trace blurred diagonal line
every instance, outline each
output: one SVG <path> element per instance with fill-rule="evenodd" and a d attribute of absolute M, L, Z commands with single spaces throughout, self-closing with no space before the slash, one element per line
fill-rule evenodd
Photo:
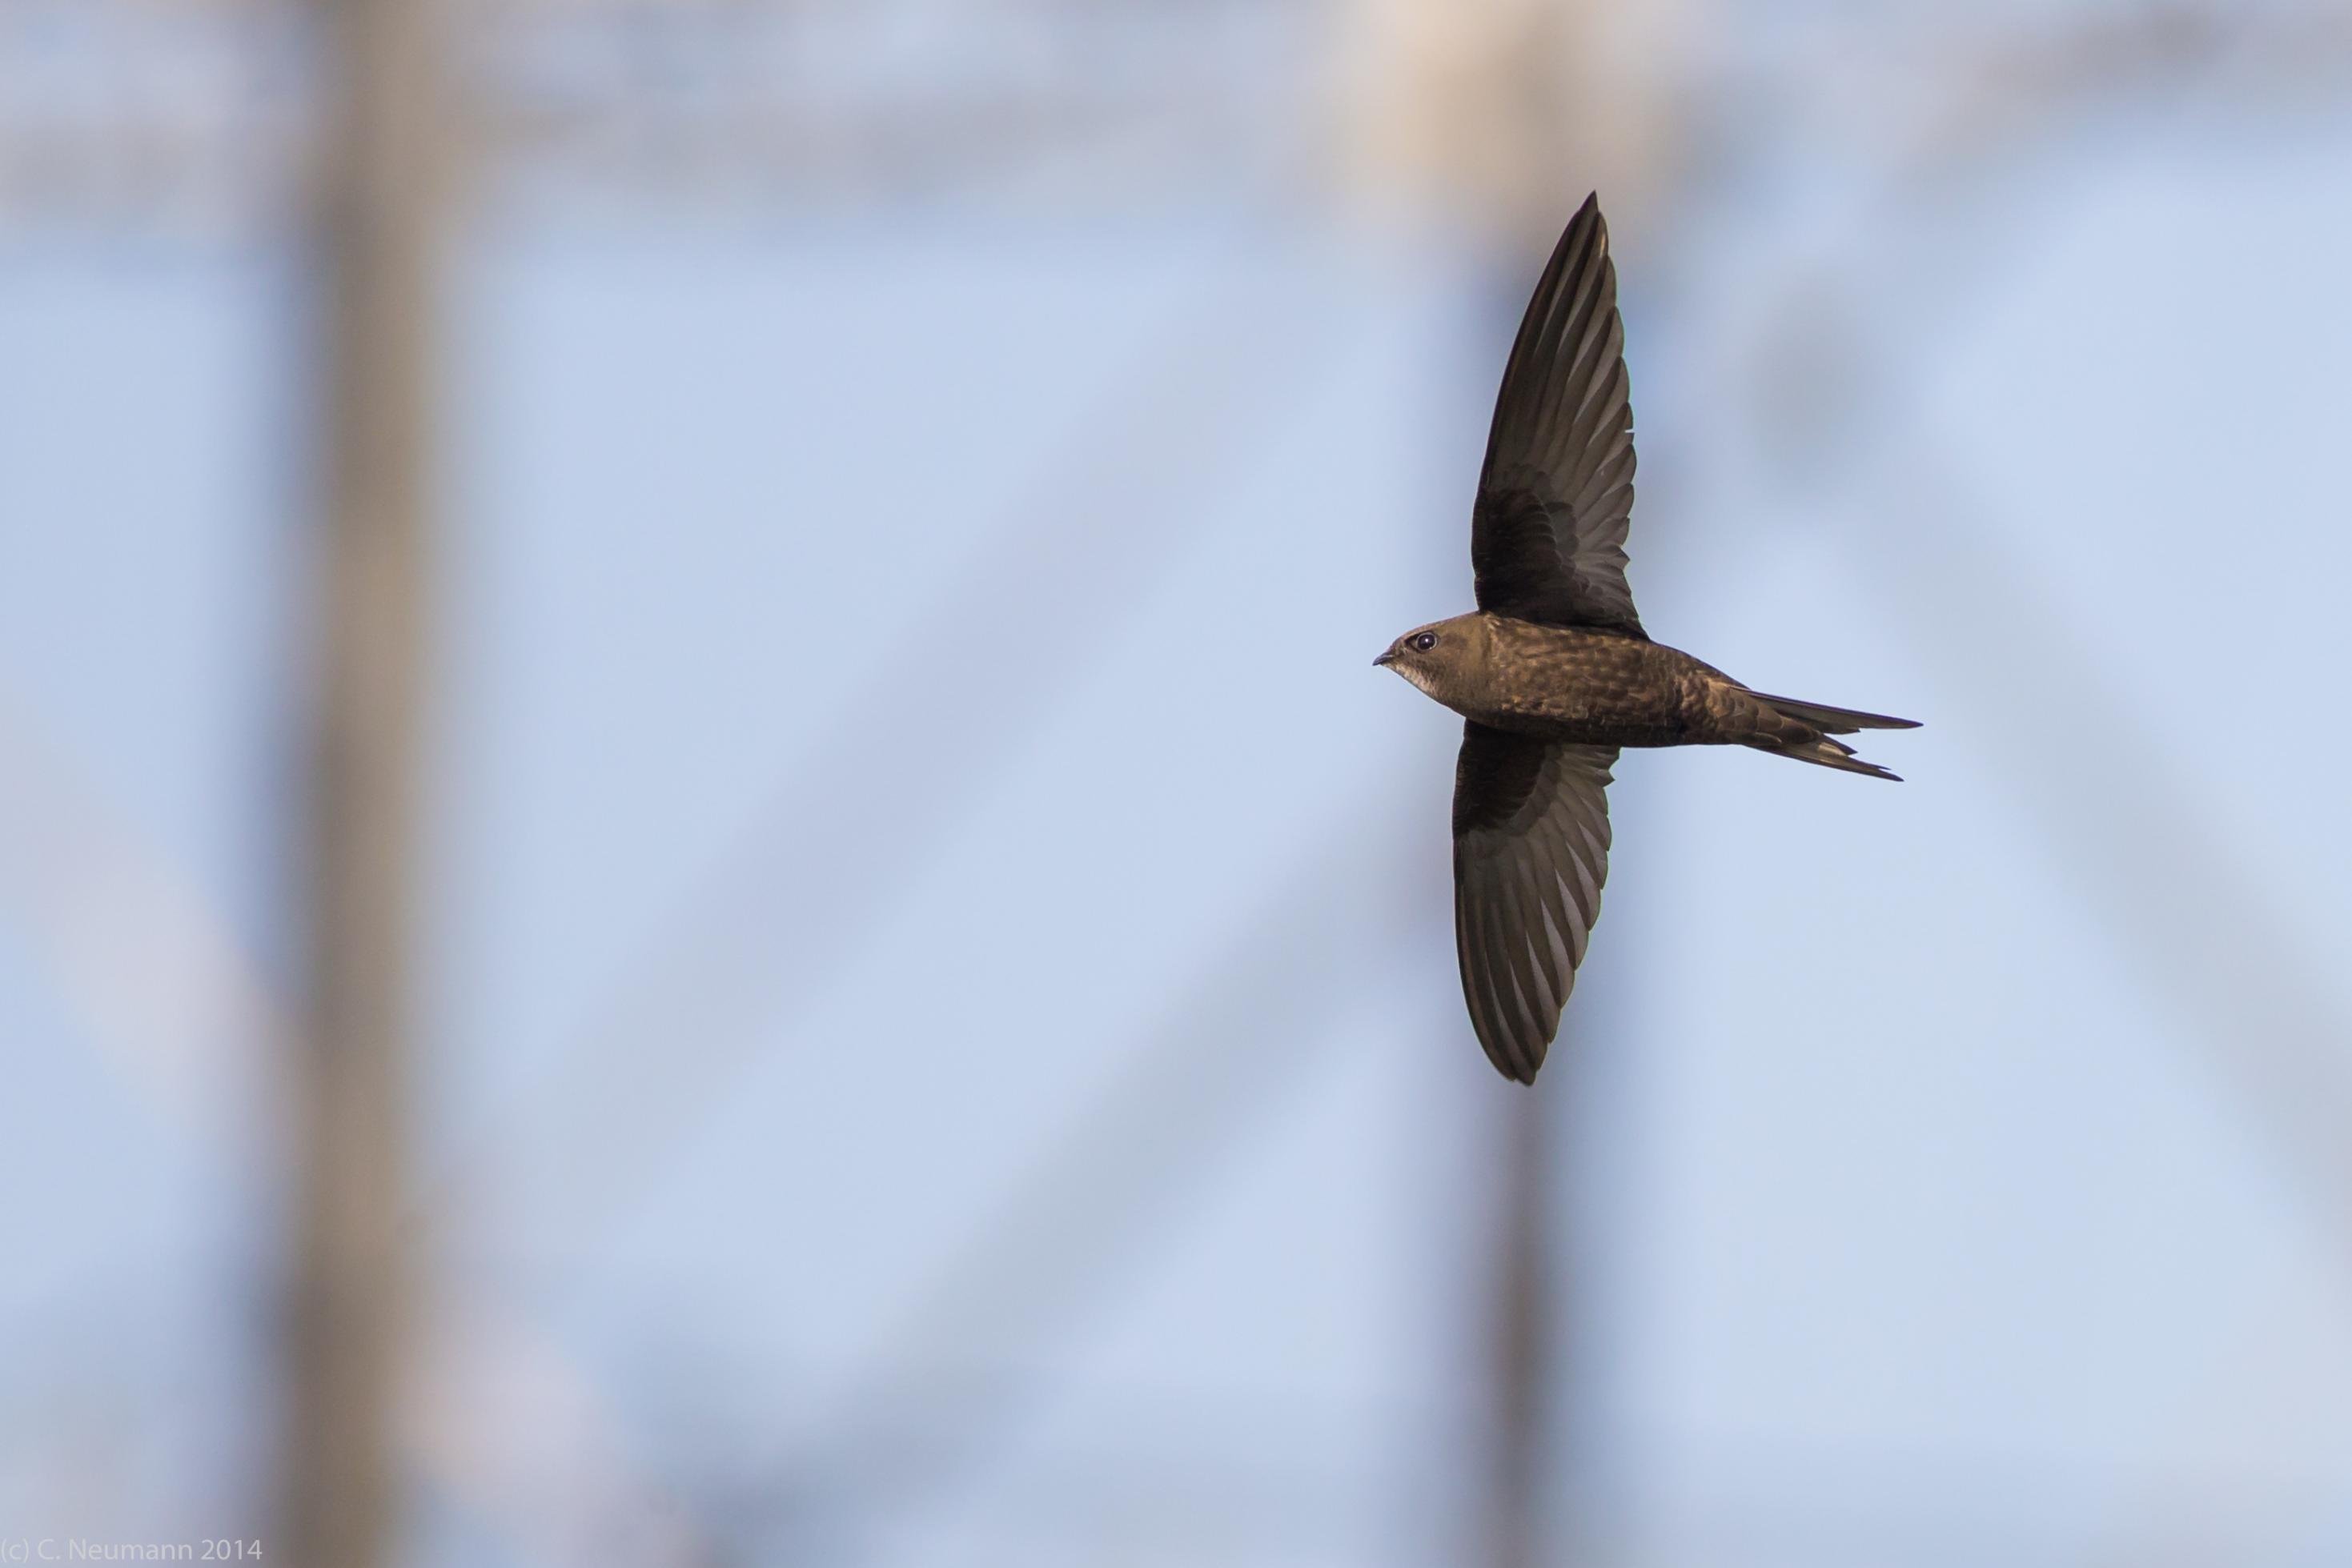
<path fill-rule="evenodd" d="M 135 828 L 110 809 L 95 782 L 75 769 L 19 697 L 0 681 L 0 902 L 42 959 L 71 1019 L 145 1112 L 209 1153 L 243 1161 L 268 1144 L 283 1120 L 281 1071 L 293 1029 L 280 998 L 216 911 Z M 501 1489 L 493 1439 L 476 1411 L 464 1419 L 444 1418 L 431 1401 L 403 1430 L 405 1450 L 428 1482 L 520 1540 L 546 1538 L 554 1527 L 522 1489 Z M 655 1493 L 619 1464 L 629 1450 L 587 1379 L 553 1340 L 495 1313 L 472 1325 L 473 1334 L 496 1338 L 504 1365 L 529 1364 L 534 1390 L 559 1390 L 572 1448 L 598 1458 L 598 1494 L 608 1511 Z"/>
<path fill-rule="evenodd" d="M 1911 517 L 1916 527 L 1846 528 L 1843 542 L 1906 606 L 1891 622 L 1916 641 L 1922 664 L 1970 692 L 1972 701 L 2011 716 L 2005 752 L 2021 770 L 1995 773 L 2086 904 L 2098 913 L 2154 994 L 2166 998 L 2196 1026 L 2187 1033 L 2278 1151 L 2306 1198 L 2316 1205 L 2336 1261 L 2352 1266 L 2352 1021 L 2312 966 L 2305 942 L 2245 872 L 2155 737 L 2129 720 L 2110 680 L 2029 566 L 2007 556 L 1962 484 L 1922 454 L 1885 469 L 1872 517 Z M 2108 765 L 2095 777 L 2061 767 L 2034 770 L 2033 759 L 2074 750 L 2098 755 Z M 1979 656 L 1949 661 L 1935 653 L 1966 646 Z M 1998 606 L 1997 636 L 1984 616 Z"/>
<path fill-rule="evenodd" d="M 444 1318 L 428 1344 L 402 1413 L 401 1434 L 406 1450 L 431 1464 L 428 1473 L 450 1500 L 486 1514 L 513 1550 L 499 1561 L 551 1564 L 702 1564 L 715 1561 L 698 1519 L 636 1469 L 642 1434 L 621 1417 L 603 1383 L 554 1336 L 517 1312 L 477 1310 Z"/>
<path fill-rule="evenodd" d="M 2148 1467 L 2127 1472 L 2110 1485 L 2104 1539 L 2086 1539 L 2075 1560 L 2084 1568 L 2178 1568 L 2233 1560 L 2221 1542 L 2234 1537 L 2238 1560 L 2313 1564 L 2326 1560 L 2321 1552 L 2252 1552 L 2246 1544 L 2258 1530 L 2275 1542 L 2341 1539 L 2344 1493 L 2339 1450 L 2317 1444 L 2305 1463 L 2252 1466 L 2236 1477 L 2237 1486 L 2216 1485 L 2206 1467 Z M 2340 1375 L 2313 1367 L 2311 1330 L 2282 1333 L 2275 1321 L 2242 1322 L 2233 1341 L 2202 1363 L 2202 1374 L 2171 1414 L 2153 1427 L 2192 1432 L 2265 1432 L 2309 1421 L 2314 1408 L 2335 1408 L 2324 1389 L 2340 1386 Z M 2248 1529 L 2249 1515 L 2263 1521 Z"/>
<path fill-rule="evenodd" d="M 2296 933 L 2224 847 L 2157 738 L 2129 720 L 2097 653 L 2073 629 L 2029 562 L 2011 560 L 1982 504 L 1939 455 L 1899 441 L 1927 424 L 1914 413 L 1916 382 L 1858 313 L 1826 320 L 1816 305 L 1845 298 L 1832 278 L 1798 267 L 1782 287 L 1790 314 L 1804 310 L 1804 340 L 1844 346 L 1851 356 L 1803 437 L 1820 453 L 1838 444 L 1883 455 L 1854 485 L 1864 502 L 1842 515 L 1841 546 L 1906 605 L 1890 625 L 1916 642 L 1924 664 L 2013 719 L 2021 735 L 2047 721 L 2079 751 L 2086 742 L 2113 764 L 2094 781 L 2052 768 L 2015 798 L 2087 906 L 2098 911 L 2153 988 L 2198 1021 L 2189 1036 L 2271 1141 L 2319 1217 L 2335 1260 L 2352 1270 L 2352 1149 L 2339 1131 L 2352 1124 L 2352 1027 Z M 2014 111 L 1987 78 L 1956 112 L 1940 115 L 1893 152 L 1874 190 L 1850 224 L 1855 238 L 1899 233 L 1926 215 L 1921 181 L 1968 165 L 1983 180 L 2021 155 L 2021 138 L 1976 134 L 1983 120 Z M 2065 49 L 2065 68 L 2027 71 L 2037 111 L 2117 86 L 2095 61 L 2127 61 L 2126 82 L 2160 69 L 2179 91 L 2216 91 L 2216 57 L 2181 47 L 2175 19 L 2093 25 Z M 1958 294 L 1938 272 L 1939 329 L 1953 335 L 2002 271 L 2000 254 L 1983 254 L 1964 275 L 1974 294 Z M 2158 922 L 2165 910 L 2195 910 L 2200 953 L 2183 962 L 2183 925 Z M 1772 418 L 1807 418 L 1802 402 L 1781 396 Z M 2255 25 L 2233 40 L 2263 40 L 2275 31 Z M 2339 62 L 2352 33 L 2328 32 Z M 2257 57 L 2276 65 L 2283 53 L 2264 48 Z M 1957 645 L 1972 658 L 1937 658 Z"/>
<path fill-rule="evenodd" d="M 245 961 L 243 946 L 208 901 L 173 873 L 164 854 L 103 802 L 98 784 L 75 768 L 16 695 L 0 684 L 0 902 L 22 911 L 24 934 L 93 1048 L 107 1061 L 117 1081 L 166 1123 L 186 1127 L 221 1146 L 231 1146 L 270 1110 L 261 1098 L 290 1038 L 272 994 Z"/>
<path fill-rule="evenodd" d="M 2126 719 L 2113 683 L 2031 570 L 2001 550 L 1961 483 L 1924 457 L 1906 458 L 1885 471 L 1878 517 L 1918 513 L 1924 493 L 1932 519 L 1904 545 L 1885 528 L 1847 528 L 1849 553 L 1902 595 L 1909 614 L 1893 618 L 1929 654 L 1936 647 L 1971 646 L 1985 660 L 1921 661 L 1969 692 L 1982 710 L 2012 712 L 2010 757 L 2063 756 L 2058 741 L 2105 761 L 2095 777 L 2063 768 L 1995 777 L 2084 906 L 2094 911 L 2150 995 L 2167 1000 L 2188 1022 L 2179 1034 L 2277 1163 L 2286 1192 L 2308 1212 L 2322 1255 L 2352 1284 L 2352 1027 L 2308 943 L 2247 873 L 2155 735 Z M 2215 1561 L 2217 1503 L 2163 1476 L 2129 1486 L 2105 1540 L 2086 1542 L 2082 1562 L 2119 1565 Z M 2241 1406 L 2257 1375 L 2245 1364 L 2276 1346 L 2248 1337 L 2221 1356 L 2182 1360 L 2211 1368 L 2168 1425 L 2255 1429 L 2260 1421 Z M 2315 1520 L 2335 1505 L 2340 1490 L 2323 1476 L 2273 1504 Z M 1957 606 L 2000 606 L 1998 639 Z M 2273 1387 L 2292 1387 L 2292 1372 L 2271 1355 L 2267 1370 Z"/>
<path fill-rule="evenodd" d="M 1042 1393 L 1046 1375 L 1038 1352 L 1115 1292 L 1191 1187 L 1219 1157 L 1232 1159 L 1303 1080 L 1302 1069 L 1348 1019 L 1363 1017 L 1362 976 L 1422 966 L 1444 948 L 1445 889 L 1417 886 L 1399 858 L 1380 852 L 1432 828 L 1425 803 L 1388 797 L 1362 803 L 1292 863 L 1236 933 L 1119 1054 L 1120 1071 L 1040 1155 L 970 1241 L 912 1293 L 912 1303 L 814 1425 L 814 1450 L 781 1471 L 801 1501 L 877 1485 L 899 1509 L 938 1490 L 1002 1437 L 1009 1416 Z M 1442 1033 L 1464 1033 L 1452 989 L 1444 987 Z M 1006 1371 L 973 1376 L 974 1362 Z"/>
<path fill-rule="evenodd" d="M 647 960 L 593 1017 L 598 1020 L 548 1084 L 439 1183 L 427 1214 L 446 1221 L 519 1176 L 541 1180 L 575 1213 L 593 1219 L 657 1170 L 759 1048 L 828 984 L 1093 666 L 1093 656 L 1208 526 L 1183 521 L 1186 506 L 1208 503 L 1235 449 L 1274 429 L 1313 375 L 1328 373 L 1325 322 L 1248 270 L 1184 312 L 1127 392 L 1104 398 L 1048 465 L 968 577 L 947 594 L 860 684 L 842 719 L 777 786 Z"/>
<path fill-rule="evenodd" d="M 2153 733 L 2125 719 L 2114 680 L 2048 592 L 1982 523 L 1991 513 L 1932 451 L 1891 455 L 1877 471 L 1878 505 L 1850 514 L 1845 540 L 1853 559 L 1906 592 L 1932 578 L 1935 589 L 1906 598 L 1944 622 L 1932 636 L 1903 616 L 1894 623 L 1924 645 L 1944 641 L 2007 661 L 2005 672 L 1969 658 L 1933 666 L 1987 697 L 2031 693 L 2014 710 L 2013 727 L 2095 750 L 2111 763 L 2096 782 L 2055 769 L 2014 794 L 2050 856 L 2116 934 L 2123 959 L 2193 1021 L 2184 1036 L 2272 1149 L 2288 1186 L 2315 1216 L 2324 1256 L 2352 1271 L 2352 1154 L 2342 1134 L 2352 1121 L 2352 1026 L 2302 934 L 2247 873 Z M 2219 28 L 2219 12 L 2144 17 L 2163 47 L 2128 58 L 2139 77 L 2163 70 L 2175 112 L 2195 106 L 2274 110 L 2352 64 L 2352 7 L 2335 5 L 2294 17 L 2249 20 L 2233 35 Z M 1983 135 L 1984 120 L 2018 118 L 1989 78 L 1972 100 L 1892 169 L 1874 204 L 1926 218 L 1919 176 L 1967 167 L 1987 183 L 1994 164 L 2024 152 L 2020 135 Z M 2120 1564 L 2196 1558 L 2209 1545 L 2214 1500 L 2185 1494 L 2174 1476 L 2134 1486 L 2105 1541 L 2086 1543 L 2083 1561 Z M 1863 365 L 1840 413 L 1887 448 L 1895 431 L 1922 429 L 1889 365 Z M 2041 118 L 2089 84 L 2114 92 L 2117 75 L 2093 31 L 2058 69 L 2027 68 Z M 2181 1426 L 2213 1423 L 2223 1389 L 2236 1396 L 2251 1377 L 2241 1360 L 2226 1375 L 2218 1364 L 2173 1420 Z M 1853 521 L 1913 515 L 1923 489 L 1935 521 L 1902 549 L 1888 530 Z M 1949 608 L 1967 602 L 2001 608 L 1998 638 Z M 2305 1489 L 2298 1511 L 2311 1518 L 2328 1507 L 2335 1492 L 2319 1480 Z M 1985 293 L 2000 270 L 1981 262 L 1958 275 Z M 1937 277 L 1948 331 L 1959 319 L 1948 270 Z M 2031 233 L 2010 214 L 1971 235 Z M 2161 920 L 2164 911 L 2194 912 L 2175 924 Z M 2057 754 L 2025 743 L 2013 755 Z"/>

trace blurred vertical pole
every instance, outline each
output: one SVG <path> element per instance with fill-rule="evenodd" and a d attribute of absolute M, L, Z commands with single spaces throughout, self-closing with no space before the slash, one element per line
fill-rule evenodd
<path fill-rule="evenodd" d="M 288 1409 L 281 1469 L 281 1561 L 310 1568 L 373 1568 L 390 1555 L 400 1492 L 392 1434 L 410 1300 L 404 1238 L 418 738 L 430 494 L 439 98 L 436 0 L 318 0 L 325 124 L 315 241 L 325 271 L 320 342 L 326 515 L 318 553 L 306 901 L 306 1010 L 291 1097 L 295 1234 L 286 1331 Z"/>
<path fill-rule="evenodd" d="M 1359 77 L 1345 139 L 1358 181 L 1386 204 L 1458 227 L 1507 284 L 1507 320 L 1495 335 L 1494 374 L 1543 258 L 1587 189 L 1597 189 L 1618 234 L 1652 205 L 1671 138 L 1673 105 L 1662 61 L 1672 57 L 1682 6 L 1668 0 L 1631 7 L 1585 0 L 1356 0 L 1349 14 Z M 1541 1086 L 1524 1092 L 1496 1087 L 1498 1197 L 1480 1359 L 1489 1378 L 1479 1553 L 1496 1568 L 1531 1568 L 1587 1549 L 1586 1521 L 1554 1516 L 1546 1500 L 1565 1468 L 1551 1438 L 1573 1421 L 1580 1395 L 1569 1311 L 1588 1293 L 1555 1272 L 1580 1253 L 1564 1243 L 1559 1189 L 1559 1099 L 1575 1082 L 1586 1009 L 1571 1002 Z"/>
<path fill-rule="evenodd" d="M 1492 1438 L 1485 1513 L 1488 1539 L 1486 1560 L 1496 1568 L 1528 1568 L 1552 1558 L 1545 1548 L 1544 1477 L 1552 1398 L 1567 1396 L 1555 1359 L 1555 1338 L 1561 1331 L 1550 1281 L 1554 1117 L 1550 1095 L 1505 1089 L 1510 1102 L 1504 1107 L 1496 1259 L 1493 1275 L 1490 1364 Z"/>

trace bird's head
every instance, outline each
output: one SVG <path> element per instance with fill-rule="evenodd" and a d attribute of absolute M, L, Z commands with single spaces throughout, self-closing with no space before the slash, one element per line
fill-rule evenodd
<path fill-rule="evenodd" d="M 1486 628 L 1480 617 L 1471 614 L 1419 627 L 1396 639 L 1373 663 L 1391 669 L 1437 700 L 1453 706 L 1450 699 L 1462 689 L 1469 674 L 1476 668 L 1482 656 Z"/>

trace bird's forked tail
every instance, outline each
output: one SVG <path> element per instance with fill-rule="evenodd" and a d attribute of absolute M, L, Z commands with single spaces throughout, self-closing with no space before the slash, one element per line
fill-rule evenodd
<path fill-rule="evenodd" d="M 1830 737 L 1865 729 L 1892 729 L 1919 727 L 1916 721 L 1754 693 L 1776 716 L 1803 727 L 1812 733 L 1794 735 L 1777 744 L 1762 743 L 1761 747 L 1799 760 L 1893 781 L 1900 781 L 1899 775 L 1855 757 L 1853 748 Z"/>

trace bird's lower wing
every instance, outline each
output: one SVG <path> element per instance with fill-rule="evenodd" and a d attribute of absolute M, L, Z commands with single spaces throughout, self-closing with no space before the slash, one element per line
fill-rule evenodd
<path fill-rule="evenodd" d="M 1532 1082 L 1554 1036 L 1599 908 L 1611 841 L 1605 791 L 1618 751 L 1615 747 L 1547 742 L 1473 723 L 1467 724 L 1457 767 L 1454 815 L 1457 950 L 1465 997 L 1478 1040 L 1499 1071 L 1522 1082 Z"/>

